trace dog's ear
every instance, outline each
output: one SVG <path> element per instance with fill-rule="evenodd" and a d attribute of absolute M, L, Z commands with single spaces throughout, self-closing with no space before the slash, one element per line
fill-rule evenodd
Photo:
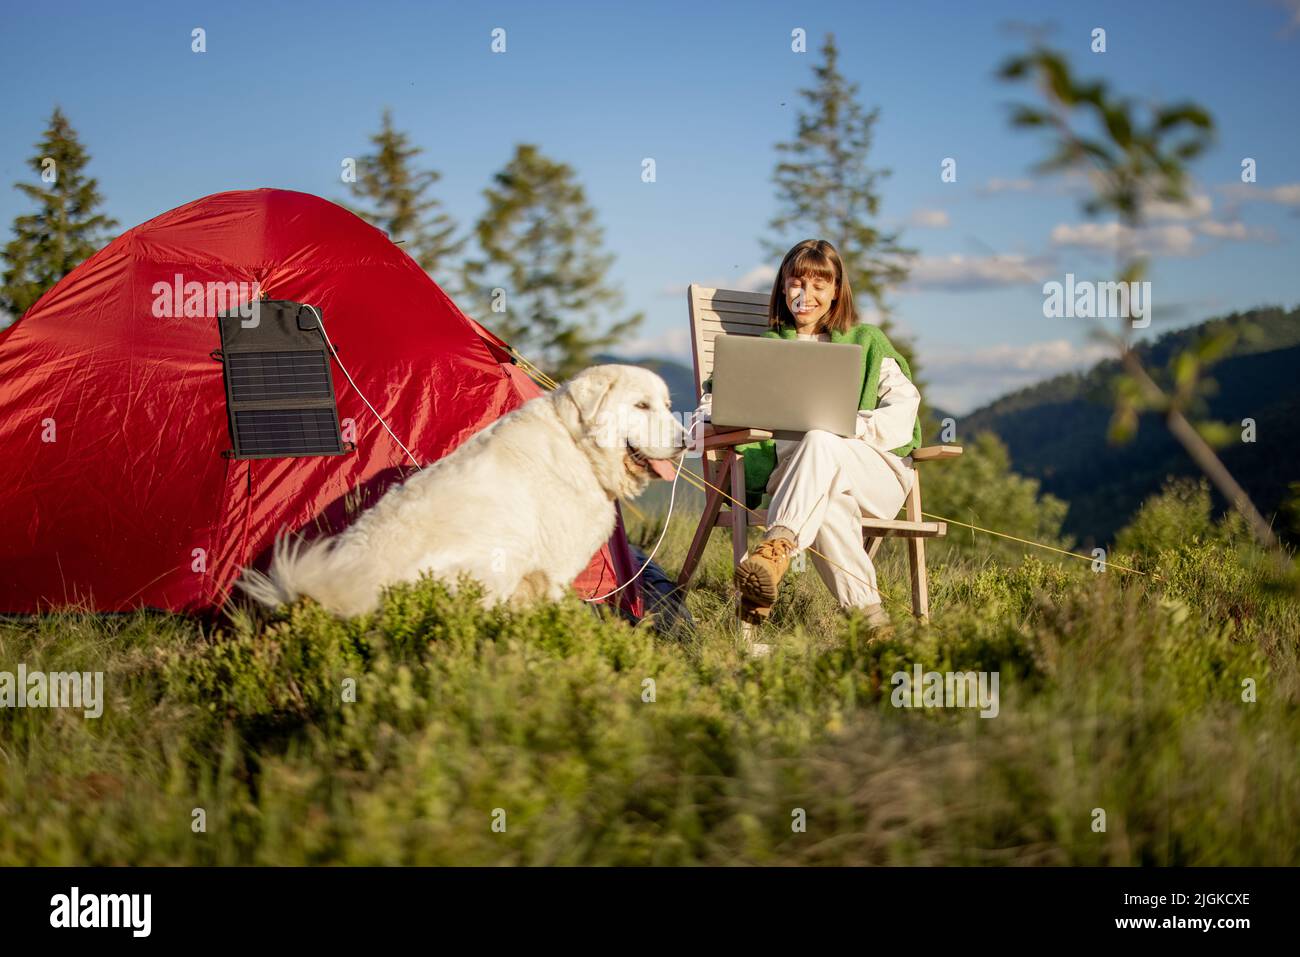
<path fill-rule="evenodd" d="M 568 382 L 564 388 L 576 407 L 581 425 L 586 429 L 594 428 L 599 421 L 600 415 L 609 399 L 616 377 L 607 370 L 596 367 L 584 371 Z"/>

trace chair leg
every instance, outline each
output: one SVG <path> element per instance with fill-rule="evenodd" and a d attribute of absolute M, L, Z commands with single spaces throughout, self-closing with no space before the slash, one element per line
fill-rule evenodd
<path fill-rule="evenodd" d="M 735 502 L 731 503 L 733 551 L 734 566 L 738 566 L 744 559 L 748 548 L 748 513 L 743 506 L 746 500 L 746 488 L 743 455 L 729 449 L 731 486 L 730 493 Z"/>
<path fill-rule="evenodd" d="M 679 587 L 685 588 L 693 576 L 713 530 L 716 526 L 723 499 L 721 493 L 710 489 L 707 494 L 706 505 L 692 542 L 682 566 L 677 582 Z M 706 479 L 713 485 L 723 489 L 732 461 L 725 453 L 717 463 L 710 463 L 707 453 L 702 459 Z"/>
<path fill-rule="evenodd" d="M 866 546 L 867 555 L 868 559 L 873 561 L 885 538 L 877 538 L 867 538 L 864 543 Z"/>
<path fill-rule="evenodd" d="M 749 514 L 742 504 L 746 502 L 746 493 L 743 455 L 732 450 L 730 454 L 732 458 L 730 476 L 730 493 L 734 501 L 730 503 L 732 522 L 733 571 L 748 558 L 748 542 Z M 737 610 L 746 638 L 751 640 L 754 624 L 747 621 L 748 613 L 744 601 L 737 596 Z"/>
<path fill-rule="evenodd" d="M 908 538 L 908 552 L 911 577 L 912 602 L 914 615 L 921 622 L 928 621 L 928 577 L 925 556 L 924 538 Z M 917 522 L 922 521 L 920 478 L 920 471 L 914 471 L 913 484 L 906 501 L 906 517 L 908 521 Z"/>

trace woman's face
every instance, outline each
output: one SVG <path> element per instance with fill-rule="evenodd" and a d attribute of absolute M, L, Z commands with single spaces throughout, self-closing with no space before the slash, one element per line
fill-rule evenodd
<path fill-rule="evenodd" d="M 787 278 L 785 285 L 786 302 L 799 327 L 815 327 L 828 313 L 836 297 L 836 284 L 821 278 L 807 276 Z"/>

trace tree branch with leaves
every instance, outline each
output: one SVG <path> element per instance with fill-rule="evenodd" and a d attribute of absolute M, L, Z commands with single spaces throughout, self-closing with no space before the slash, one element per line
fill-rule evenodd
<path fill-rule="evenodd" d="M 997 72 L 1003 80 L 1034 82 L 1045 105 L 1013 105 L 1011 121 L 1014 128 L 1042 130 L 1048 134 L 1052 153 L 1033 168 L 1039 175 L 1074 171 L 1086 175 L 1092 187 L 1082 206 L 1089 217 L 1112 212 L 1118 219 L 1117 270 L 1120 283 L 1139 282 L 1146 273 L 1149 262 L 1138 246 L 1148 207 L 1155 202 L 1179 205 L 1189 204 L 1187 163 L 1203 153 L 1214 138 L 1214 120 L 1204 108 L 1189 102 L 1138 110 L 1132 100 L 1112 93 L 1105 82 L 1076 80 L 1063 54 L 1038 46 L 1026 54 L 1007 59 Z M 1140 411 L 1160 413 L 1173 436 L 1224 497 L 1245 518 L 1257 542 L 1272 550 L 1281 548 L 1271 528 L 1206 439 L 1224 440 L 1223 428 L 1213 423 L 1193 423 L 1188 415 L 1209 386 L 1202 371 L 1232 344 L 1216 335 L 1175 356 L 1171 364 L 1172 387 L 1165 387 L 1147 370 L 1133 344 L 1131 327 L 1125 323 L 1118 334 L 1108 337 L 1116 347 L 1125 372 L 1116 383 L 1116 404 L 1110 432 L 1113 441 L 1130 441 L 1135 435 Z"/>

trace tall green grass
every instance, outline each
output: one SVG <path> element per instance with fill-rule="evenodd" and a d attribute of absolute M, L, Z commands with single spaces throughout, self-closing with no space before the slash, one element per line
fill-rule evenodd
<path fill-rule="evenodd" d="M 478 610 L 471 588 L 457 596 L 435 581 L 394 590 L 374 617 L 342 623 L 308 603 L 269 623 L 242 617 L 217 629 L 162 615 L 99 616 L 75 613 L 0 623 L 0 669 L 103 670 L 107 697 L 102 719 L 56 710 L 0 710 L 0 864 L 1300 864 L 1300 608 L 1294 587 L 1228 535 L 1207 534 L 1123 553 L 1148 575 L 1094 574 L 1087 564 L 951 552 L 932 566 L 932 623 L 922 627 L 907 616 L 905 561 L 887 544 L 879 568 L 898 630 L 890 640 L 873 640 L 857 616 L 841 616 L 811 565 L 789 577 L 766 633 L 772 655 L 749 659 L 730 604 L 730 538 L 718 531 L 687 598 L 699 630 L 674 639 L 598 616 L 576 599 L 522 613 Z M 926 670 L 998 670 L 1000 714 L 891 707 L 890 675 L 919 661 Z M 674 517 L 657 560 L 675 573 L 694 530 L 690 515 Z M 631 535 L 652 544 L 659 527 L 633 522 Z M 1247 678 L 1256 686 L 1256 701 L 1242 700 Z"/>

